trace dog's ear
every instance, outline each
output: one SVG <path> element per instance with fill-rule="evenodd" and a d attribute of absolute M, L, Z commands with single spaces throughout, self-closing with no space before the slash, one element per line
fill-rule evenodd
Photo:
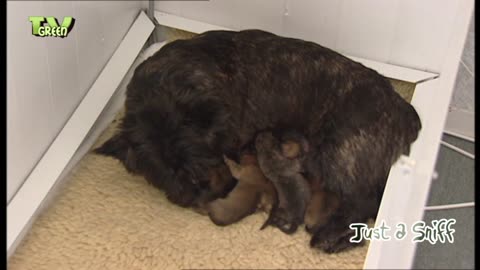
<path fill-rule="evenodd" d="M 121 133 L 117 133 L 103 144 L 103 145 L 99 147 L 94 150 L 94 153 L 107 156 L 113 157 L 120 160 L 120 161 L 125 162 L 127 158 L 128 150 L 129 146 L 127 140 L 123 137 Z"/>

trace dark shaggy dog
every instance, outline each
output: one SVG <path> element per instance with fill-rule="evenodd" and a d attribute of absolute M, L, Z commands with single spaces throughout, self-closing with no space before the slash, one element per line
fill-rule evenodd
<path fill-rule="evenodd" d="M 353 222 L 365 222 L 368 218 L 376 216 L 390 167 L 403 154 L 408 153 L 411 143 L 416 140 L 421 124 L 416 111 L 395 92 L 388 80 L 376 72 L 333 51 L 311 42 L 278 36 L 264 31 L 249 30 L 240 32 L 226 31 L 210 31 L 188 40 L 178 40 L 168 44 L 138 67 L 128 86 L 125 115 L 119 132 L 96 151 L 119 158 L 130 172 L 144 175 L 147 180 L 166 191 L 169 200 L 182 206 L 190 206 L 224 196 L 236 185 L 223 161 L 223 154 L 233 155 L 252 142 L 258 132 L 269 129 L 280 134 L 284 131 L 296 131 L 305 136 L 310 148 L 304 164 L 307 178 L 312 182 L 323 182 L 326 191 L 340 197 L 339 205 L 326 224 L 317 228 L 313 233 L 311 245 L 329 252 L 335 252 L 348 246 L 349 224 Z"/>

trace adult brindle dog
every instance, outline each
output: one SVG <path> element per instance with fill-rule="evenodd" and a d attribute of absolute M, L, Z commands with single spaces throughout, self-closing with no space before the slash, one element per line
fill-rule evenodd
<path fill-rule="evenodd" d="M 209 31 L 188 40 L 177 40 L 166 45 L 137 68 L 127 90 L 126 113 L 118 132 L 96 151 L 120 159 L 129 172 L 143 175 L 147 180 L 165 191 L 169 201 L 188 208 L 224 196 L 233 188 L 236 182 L 231 176 L 223 161 L 223 154 L 233 156 L 252 143 L 259 132 L 270 130 L 280 138 L 284 132 L 294 131 L 304 135 L 310 145 L 304 161 L 305 176 L 312 186 L 321 186 L 321 190 L 340 197 L 339 205 L 326 223 L 318 226 L 314 224 L 308 228 L 313 235 L 310 244 L 327 252 L 336 252 L 351 246 L 349 223 L 362 222 L 376 216 L 390 167 L 401 155 L 409 152 L 411 143 L 415 141 L 421 128 L 421 122 L 414 108 L 397 94 L 387 79 L 376 72 L 329 49 L 311 42 L 279 36 L 259 30 L 238 31 Z"/>

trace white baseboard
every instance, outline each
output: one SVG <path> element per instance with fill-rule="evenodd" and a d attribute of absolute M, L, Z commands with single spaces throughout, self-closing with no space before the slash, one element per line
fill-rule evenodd
<path fill-rule="evenodd" d="M 444 129 L 445 133 L 465 139 L 470 141 L 474 141 L 475 135 L 475 113 L 451 108 L 447 116 L 446 123 Z"/>

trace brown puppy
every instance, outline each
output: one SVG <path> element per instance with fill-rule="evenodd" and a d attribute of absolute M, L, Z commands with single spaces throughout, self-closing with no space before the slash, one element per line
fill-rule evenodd
<path fill-rule="evenodd" d="M 304 221 L 306 230 L 310 233 L 314 232 L 326 224 L 329 220 L 331 216 L 337 209 L 339 207 L 340 201 L 338 197 L 332 193 L 326 192 L 323 187 L 318 186 L 314 183 L 319 183 L 314 181 L 311 187 L 312 191 L 311 198 L 306 209 L 305 214 Z"/>
<path fill-rule="evenodd" d="M 236 222 L 253 213 L 258 209 L 264 210 L 266 212 L 270 212 L 272 207 L 275 203 L 276 197 L 276 193 L 273 185 L 263 174 L 254 155 L 250 154 L 242 154 L 239 164 L 234 161 L 224 157 L 225 164 L 230 168 L 232 176 L 238 180 L 236 187 L 228 194 L 226 198 L 215 200 L 209 203 L 204 207 L 210 218 L 216 225 L 223 226 L 231 224 Z"/>

